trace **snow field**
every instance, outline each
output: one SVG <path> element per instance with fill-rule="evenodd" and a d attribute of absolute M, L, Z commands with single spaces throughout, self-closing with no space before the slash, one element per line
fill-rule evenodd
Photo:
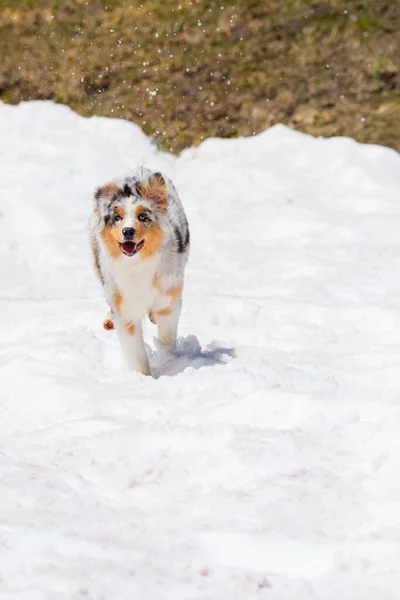
<path fill-rule="evenodd" d="M 46 102 L 28 102 L 15 107 L 0 104 L 0 308 L 0 600 L 106 599 L 121 600 L 311 600 L 387 600 L 397 598 L 400 581 L 400 367 L 400 157 L 394 151 L 341 138 L 317 140 L 279 125 L 251 139 L 210 140 L 175 157 L 158 152 L 138 127 L 123 121 L 100 118 L 83 119 L 65 107 Z M 115 335 L 101 329 L 106 307 L 92 268 L 86 226 L 94 187 L 140 164 L 166 172 L 174 181 L 187 211 L 192 237 L 177 355 L 161 355 L 153 345 L 154 327 L 148 322 L 144 331 L 155 380 L 125 370 Z"/>

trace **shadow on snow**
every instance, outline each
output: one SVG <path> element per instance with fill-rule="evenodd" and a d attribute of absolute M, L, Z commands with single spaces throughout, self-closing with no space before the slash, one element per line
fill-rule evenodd
<path fill-rule="evenodd" d="M 198 340 L 195 335 L 190 335 L 185 338 L 178 338 L 176 348 L 174 352 L 165 349 L 156 344 L 156 351 L 150 351 L 150 362 L 152 371 L 155 377 L 164 376 L 174 376 L 189 368 L 197 369 L 227 363 L 229 358 L 234 357 L 235 353 L 233 348 L 220 347 L 217 343 L 213 342 L 204 349 L 202 349 Z"/>

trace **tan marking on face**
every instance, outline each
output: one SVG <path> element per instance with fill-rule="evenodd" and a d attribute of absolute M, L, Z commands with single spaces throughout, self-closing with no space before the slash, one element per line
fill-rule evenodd
<path fill-rule="evenodd" d="M 135 224 L 135 228 L 136 232 L 135 237 L 135 242 L 138 243 L 144 240 L 144 245 L 139 254 L 144 258 L 148 258 L 154 255 L 160 247 L 162 243 L 163 235 L 162 231 L 160 227 L 157 223 L 153 223 L 148 227 L 144 227 L 138 220 Z"/>
<path fill-rule="evenodd" d="M 136 217 L 137 217 L 145 211 L 142 205 L 140 204 L 135 207 L 135 213 Z"/>
<path fill-rule="evenodd" d="M 122 222 L 120 224 L 113 226 L 107 223 L 101 232 L 101 236 L 104 243 L 111 257 L 115 259 L 121 256 L 121 252 L 119 244 L 123 242 L 122 228 L 123 228 Z"/>
<path fill-rule="evenodd" d="M 152 175 L 149 180 L 141 184 L 139 191 L 140 195 L 148 200 L 153 201 L 157 205 L 158 209 L 164 212 L 167 207 L 167 191 L 165 182 L 161 175 Z"/>
<path fill-rule="evenodd" d="M 148 314 L 148 316 L 151 322 L 152 322 L 155 326 L 156 322 L 154 315 L 152 311 L 151 310 Z"/>
<path fill-rule="evenodd" d="M 116 206 L 114 210 L 114 213 L 119 215 L 119 216 L 123 218 L 125 213 L 124 214 L 124 209 L 120 206 Z"/>

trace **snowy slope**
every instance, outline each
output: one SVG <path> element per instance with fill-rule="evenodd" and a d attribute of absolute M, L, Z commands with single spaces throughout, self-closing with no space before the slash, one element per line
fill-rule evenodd
<path fill-rule="evenodd" d="M 390 149 L 360 145 L 348 139 L 319 140 L 278 126 L 247 140 L 209 140 L 177 158 L 158 153 L 135 124 L 101 118 L 83 119 L 65 107 L 32 101 L 16 107 L 0 105 L 0 273 L 1 277 L 0 396 L 0 599 L 30 600 L 76 599 L 111 600 L 329 600 L 386 600 L 399 598 L 400 574 L 400 157 Z M 179 356 L 167 359 L 154 352 L 154 327 L 148 322 L 145 332 L 156 380 L 126 372 L 114 334 L 101 329 L 106 307 L 92 269 L 86 233 L 87 216 L 93 187 L 141 163 L 165 171 L 175 182 L 187 210 L 193 241 L 180 327 Z"/>

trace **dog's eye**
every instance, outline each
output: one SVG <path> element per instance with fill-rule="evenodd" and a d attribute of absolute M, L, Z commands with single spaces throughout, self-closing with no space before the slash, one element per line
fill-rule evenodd
<path fill-rule="evenodd" d="M 149 222 L 150 219 L 149 218 L 146 214 L 142 213 L 138 216 L 138 220 L 143 223 Z"/>
<path fill-rule="evenodd" d="M 114 217 L 114 223 L 116 223 L 122 220 L 122 217 L 120 215 L 116 214 Z"/>

